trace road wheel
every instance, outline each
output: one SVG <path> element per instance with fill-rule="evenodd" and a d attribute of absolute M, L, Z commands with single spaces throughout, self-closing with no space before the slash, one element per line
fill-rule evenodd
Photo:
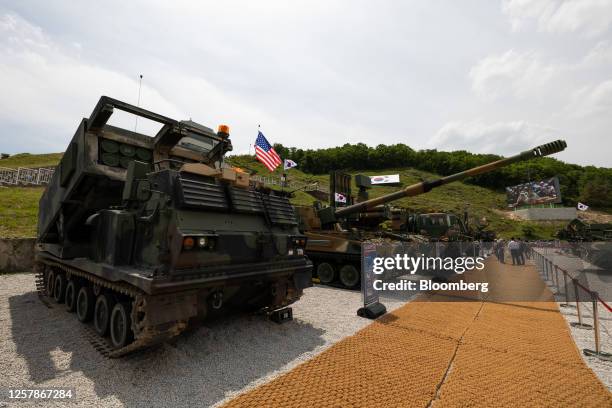
<path fill-rule="evenodd" d="M 360 280 L 360 272 L 355 266 L 347 264 L 343 266 L 340 270 L 339 275 L 340 280 L 344 286 L 350 288 L 354 288 L 359 284 Z"/>
<path fill-rule="evenodd" d="M 76 303 L 78 291 L 78 288 L 75 280 L 73 279 L 68 281 L 66 286 L 65 293 L 65 306 L 68 312 L 76 312 Z"/>
<path fill-rule="evenodd" d="M 47 296 L 52 297 L 53 297 L 54 293 L 55 274 L 54 271 L 49 268 L 47 271 L 46 278 L 46 292 Z"/>
<path fill-rule="evenodd" d="M 101 336 L 105 336 L 108 334 L 110 321 L 111 312 L 115 304 L 116 303 L 111 295 L 107 294 L 102 294 L 97 297 L 94 310 L 94 327 L 97 333 Z"/>
<path fill-rule="evenodd" d="M 128 304 L 122 302 L 116 304 L 112 310 L 110 322 L 110 334 L 112 345 L 116 348 L 120 348 L 125 346 L 131 342 L 133 338 L 131 327 L 131 321 Z"/>
<path fill-rule="evenodd" d="M 77 303 L 76 307 L 77 317 L 81 322 L 87 322 L 91 320 L 93 316 L 94 308 L 94 296 L 92 291 L 89 286 L 84 286 L 79 289 L 77 299 Z"/>
<path fill-rule="evenodd" d="M 335 269 L 330 263 L 324 262 L 318 265 L 317 270 L 317 274 L 319 278 L 321 283 L 328 284 L 334 281 L 335 277 Z"/>
<path fill-rule="evenodd" d="M 66 279 L 63 274 L 58 273 L 55 278 L 53 290 L 53 297 L 57 303 L 63 303 L 64 301 L 65 292 L 66 286 Z"/>

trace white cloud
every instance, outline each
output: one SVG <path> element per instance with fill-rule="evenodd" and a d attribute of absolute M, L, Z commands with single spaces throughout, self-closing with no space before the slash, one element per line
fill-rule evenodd
<path fill-rule="evenodd" d="M 569 33 L 578 32 L 590 37 L 594 37 L 602 34 L 607 31 L 612 24 L 612 2 L 608 0 L 504 0 L 502 9 L 509 17 L 514 30 L 519 31 L 527 28 L 533 22 L 539 31 L 554 33 Z"/>
<path fill-rule="evenodd" d="M 528 96 L 535 88 L 540 87 L 553 79 L 559 70 L 564 68 L 549 64 L 544 64 L 534 52 L 525 52 L 521 53 L 514 50 L 510 50 L 500 55 L 491 55 L 478 62 L 470 71 L 469 76 L 474 90 L 478 95 L 487 99 L 492 99 L 509 94 L 519 97 Z"/>
<path fill-rule="evenodd" d="M 269 140 L 308 149 L 352 143 L 406 143 L 415 148 L 436 147 L 472 150 L 499 149 L 512 134 L 518 140 L 536 136 L 538 124 L 563 129 L 579 142 L 588 139 L 603 142 L 602 146 L 612 146 L 604 137 L 612 125 L 605 115 L 612 60 L 612 50 L 607 42 L 585 36 L 556 36 L 534 32 L 529 35 L 529 48 L 503 24 L 481 25 L 483 20 L 498 22 L 508 18 L 497 4 L 470 8 L 453 1 L 422 3 L 391 2 L 382 6 L 361 0 L 326 3 L 269 1 L 261 4 L 246 1 L 173 3 L 107 1 L 102 4 L 61 1 L 37 3 L 36 7 L 19 0 L 5 0 L 0 7 L 0 151 L 9 153 L 63 151 L 81 117 L 87 116 L 102 93 L 135 104 L 138 90 L 138 74 L 144 73 L 141 106 L 177 119 L 190 118 L 211 127 L 223 122 L 230 125 L 235 152 L 247 153 L 260 123 Z M 585 156 L 573 147 L 567 159 L 582 163 L 611 164 L 605 148 Z M 445 146 L 447 133 L 457 135 L 457 141 Z M 531 13 L 536 17 L 547 12 L 535 8 Z M 426 144 L 438 132 L 436 145 Z M 491 137 L 500 137 L 494 144 L 486 141 Z"/>
<path fill-rule="evenodd" d="M 45 35 L 40 28 L 32 25 L 16 15 L 6 14 L 0 17 L 0 87 L 3 91 L 4 97 L 0 98 L 0 120 L 5 123 L 32 124 L 40 131 L 30 137 L 50 149 L 61 150 L 71 136 L 71 132 L 59 136 L 55 130 L 76 129 L 80 118 L 88 116 L 99 97 L 104 94 L 124 99 L 129 102 L 135 102 L 137 91 L 137 81 L 122 74 L 81 61 L 75 51 L 58 45 Z M 161 96 L 156 90 L 145 86 L 142 91 L 147 97 L 148 106 L 165 112 L 169 115 L 179 114 L 180 110 Z M 3 141 L 3 145 L 20 141 L 11 139 Z M 39 148 L 42 146 L 30 144 L 30 148 Z M 56 136 L 49 140 L 50 135 Z"/>
<path fill-rule="evenodd" d="M 554 60 L 534 52 L 519 52 L 510 50 L 502 54 L 491 55 L 482 59 L 470 71 L 469 75 L 473 91 L 486 102 L 496 101 L 502 104 L 513 99 L 531 109 L 543 107 L 555 116 L 578 117 L 601 113 L 608 107 L 608 92 L 609 84 L 612 80 L 612 46 L 606 42 L 599 42 L 581 58 L 577 60 Z"/>
<path fill-rule="evenodd" d="M 481 120 L 466 122 L 452 122 L 443 126 L 430 141 L 430 147 L 444 146 L 444 150 L 464 150 L 466 146 L 470 146 L 470 151 L 482 153 L 495 153 L 507 156 L 555 139 L 555 135 L 559 134 L 557 130 L 547 127 L 522 121 L 502 122 L 489 123 Z"/>
<path fill-rule="evenodd" d="M 584 120 L 591 120 L 600 118 L 607 118 L 608 125 L 612 120 L 610 118 L 612 115 L 612 79 L 592 85 L 583 87 L 572 94 L 569 102 L 564 112 L 568 115 Z"/>
<path fill-rule="evenodd" d="M 612 49 L 608 42 L 601 40 L 577 58 L 566 55 L 559 57 L 542 50 L 517 51 L 513 50 L 487 56 L 473 66 L 469 74 L 472 91 L 481 101 L 475 120 L 464 117 L 450 121 L 439 130 L 431 144 L 435 145 L 468 146 L 477 151 L 486 152 L 508 153 L 553 139 L 564 138 L 568 140 L 569 149 L 557 157 L 580 162 L 588 157 L 600 156 L 599 165 L 610 166 L 611 160 L 603 155 L 603 150 L 610 150 L 609 131 L 612 126 Z M 596 151 L 592 151 L 593 144 L 601 147 Z"/>
<path fill-rule="evenodd" d="M 14 138 L 2 140 L 2 148 L 9 150 L 12 144 L 19 146 L 16 151 L 62 151 L 82 118 L 87 117 L 101 95 L 107 95 L 136 105 L 138 90 L 137 74 L 132 77 L 96 64 L 87 63 L 79 56 L 80 46 L 63 47 L 34 25 L 14 14 L 0 15 L 0 88 L 4 91 L 0 101 L 0 121 L 4 123 L 26 124 L 38 130 L 27 136 L 34 144 L 23 145 L 23 141 Z M 166 79 L 158 86 L 148 85 L 146 77 L 142 90 L 142 107 L 176 119 L 192 118 L 198 122 L 212 117 L 215 123 L 203 123 L 211 127 L 221 123 L 230 123 L 232 131 L 253 136 L 258 122 L 273 127 L 279 122 L 252 106 L 248 106 L 200 77 L 188 75 L 170 66 L 164 72 Z M 134 125 L 134 119 L 132 115 L 115 112 L 109 123 L 131 129 Z M 140 119 L 138 131 L 149 134 L 158 128 L 155 123 Z M 234 143 L 239 152 L 246 153 L 251 140 L 244 139 Z M 170 94 L 174 97 L 171 103 L 165 94 Z"/>

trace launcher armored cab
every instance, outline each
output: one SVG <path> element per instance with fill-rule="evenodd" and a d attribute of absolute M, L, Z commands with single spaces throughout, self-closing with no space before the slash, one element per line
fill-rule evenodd
<path fill-rule="evenodd" d="M 220 126 L 217 132 L 191 121 L 177 121 L 108 97 L 102 97 L 89 118 L 82 120 L 40 202 L 36 256 L 37 286 L 40 294 L 62 304 L 82 322 L 93 321 L 93 328 L 104 341 L 106 352 L 114 357 L 175 337 L 192 321 L 229 305 L 252 310 L 262 309 L 271 313 L 296 301 L 310 284 L 312 263 L 303 255 L 307 238 L 299 232 L 294 211 L 287 198 L 280 193 L 259 188 L 249 180 L 249 175 L 224 164 L 224 154 L 232 149 L 227 126 Z M 157 122 L 162 126 L 154 137 L 108 125 L 107 121 L 116 109 Z"/>
<path fill-rule="evenodd" d="M 559 140 L 533 148 L 515 155 L 434 180 L 417 183 L 406 187 L 395 192 L 371 199 L 361 199 L 354 203 L 350 202 L 350 175 L 332 174 L 330 186 L 330 206 L 322 208 L 318 206 L 311 207 L 303 206 L 298 208 L 302 230 L 308 238 L 306 253 L 315 265 L 315 273 L 322 283 L 328 284 L 338 281 L 345 287 L 354 288 L 360 284 L 361 246 L 363 241 L 373 238 L 371 231 L 360 228 L 353 228 L 355 220 L 366 219 L 369 214 L 375 218 L 380 216 L 377 212 L 384 211 L 383 205 L 402 198 L 424 194 L 434 188 L 469 177 L 493 171 L 516 162 L 524 161 L 557 153 L 566 148 L 566 142 Z M 370 181 L 364 176 L 356 176 L 356 185 L 366 188 Z M 398 234 L 391 234 L 393 239 L 404 239 Z M 415 231 L 414 237 L 420 237 L 419 232 Z M 339 192 L 340 196 L 335 196 Z"/>

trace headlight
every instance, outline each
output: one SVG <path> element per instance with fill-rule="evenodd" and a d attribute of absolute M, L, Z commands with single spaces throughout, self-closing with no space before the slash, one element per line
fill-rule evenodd
<path fill-rule="evenodd" d="M 186 250 L 190 250 L 193 248 L 194 244 L 194 239 L 191 237 L 185 237 L 183 241 L 183 248 Z"/>
<path fill-rule="evenodd" d="M 216 245 L 216 237 L 212 236 L 188 236 L 183 238 L 183 250 L 190 250 L 195 249 L 202 250 L 204 249 L 209 250 L 213 250 Z"/>
<path fill-rule="evenodd" d="M 293 237 L 291 241 L 292 244 L 293 245 L 291 246 L 304 248 L 306 246 L 307 240 L 305 237 Z"/>

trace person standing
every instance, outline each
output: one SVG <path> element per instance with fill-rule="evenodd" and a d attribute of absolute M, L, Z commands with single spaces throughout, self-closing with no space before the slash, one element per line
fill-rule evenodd
<path fill-rule="evenodd" d="M 505 246 L 503 240 L 499 239 L 498 239 L 495 246 L 495 252 L 498 259 L 501 263 L 505 263 L 504 258 Z"/>
<path fill-rule="evenodd" d="M 525 257 L 526 247 L 525 243 L 520 238 L 517 239 L 518 247 L 518 258 L 520 266 L 525 264 Z"/>
<path fill-rule="evenodd" d="M 518 252 L 519 247 L 519 243 L 516 241 L 514 237 L 512 237 L 508 244 L 508 248 L 510 252 L 512 260 L 512 265 L 516 265 L 520 263 Z"/>
<path fill-rule="evenodd" d="M 532 251 L 531 244 L 527 242 L 529 241 L 523 241 L 525 258 L 527 259 L 531 259 L 531 253 Z"/>

